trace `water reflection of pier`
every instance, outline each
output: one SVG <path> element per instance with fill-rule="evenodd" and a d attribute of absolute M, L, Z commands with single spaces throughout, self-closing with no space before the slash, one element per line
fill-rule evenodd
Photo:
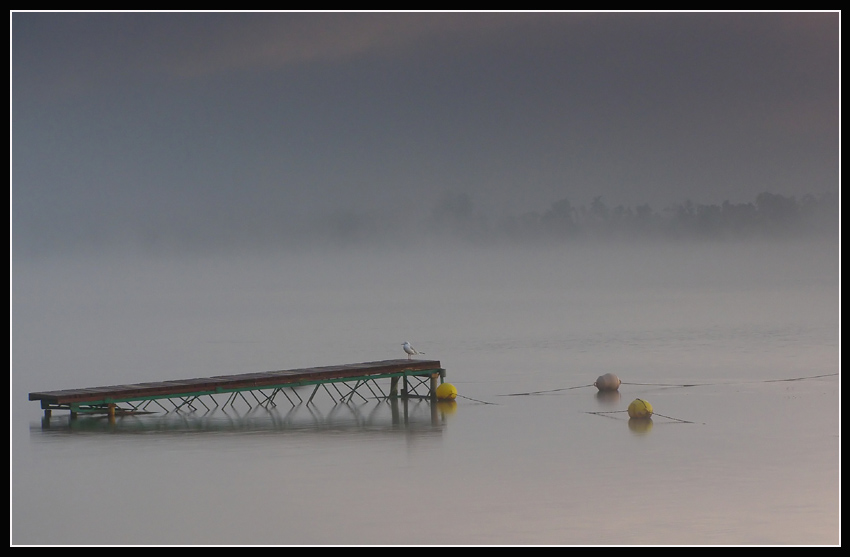
<path fill-rule="evenodd" d="M 201 412 L 173 412 L 166 414 L 128 413 L 115 416 L 100 414 L 87 414 L 76 417 L 44 415 L 39 426 L 33 423 L 33 429 L 39 429 L 44 433 L 68 434 L 81 433 L 121 433 L 132 434 L 156 432 L 167 433 L 208 432 L 304 432 L 384 433 L 401 432 L 433 435 L 441 433 L 446 421 L 446 416 L 454 412 L 456 403 L 452 401 L 443 402 L 426 399 L 389 398 L 357 404 L 351 403 L 329 405 L 301 404 L 284 410 L 256 406 L 249 409 L 227 406 Z"/>

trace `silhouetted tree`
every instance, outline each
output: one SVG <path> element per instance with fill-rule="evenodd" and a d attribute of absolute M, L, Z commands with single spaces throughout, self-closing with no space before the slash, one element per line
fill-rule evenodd
<path fill-rule="evenodd" d="M 712 237 L 716 238 L 722 235 L 723 227 L 721 206 L 716 205 L 698 205 L 696 208 L 696 220 L 695 224 L 697 233 L 701 236 L 706 237 Z"/>
<path fill-rule="evenodd" d="M 794 230 L 799 223 L 799 210 L 796 200 L 792 197 L 785 197 L 781 195 L 764 192 L 757 195 L 755 202 L 759 217 L 760 222 L 766 232 L 772 234 L 781 232 L 786 233 Z"/>
<path fill-rule="evenodd" d="M 757 209 L 753 203 L 732 204 L 727 199 L 721 206 L 724 227 L 728 232 L 730 236 L 738 238 L 751 236 L 757 230 L 758 224 L 758 220 Z"/>
<path fill-rule="evenodd" d="M 567 199 L 562 199 L 552 204 L 549 210 L 544 213 L 541 219 L 541 223 L 546 232 L 558 235 L 564 235 L 568 236 L 573 235 L 577 232 L 578 228 L 575 219 L 575 210 Z"/>
<path fill-rule="evenodd" d="M 488 243 L 492 241 L 489 231 L 489 226 L 485 216 L 474 214 L 472 198 L 466 193 L 448 193 L 442 197 L 432 210 L 432 228 L 436 228 L 439 234 L 448 234 L 479 242 L 483 241 Z"/>
<path fill-rule="evenodd" d="M 608 221 L 609 216 L 609 212 L 607 207 L 602 200 L 602 196 L 596 196 L 593 200 L 590 207 L 590 213 L 593 218 L 598 221 L 604 222 Z"/>
<path fill-rule="evenodd" d="M 634 223 L 637 230 L 643 234 L 655 233 L 659 226 L 660 216 L 656 215 L 648 204 L 643 204 L 636 207 L 635 210 Z"/>

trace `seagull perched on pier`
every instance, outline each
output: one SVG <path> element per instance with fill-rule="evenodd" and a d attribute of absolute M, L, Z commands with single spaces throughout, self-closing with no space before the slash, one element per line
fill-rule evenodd
<path fill-rule="evenodd" d="M 412 354 L 413 355 L 424 355 L 424 353 L 418 351 L 414 348 L 413 348 L 409 342 L 405 341 L 402 345 L 403 346 L 403 350 L 408 354 L 408 359 L 411 359 Z"/>

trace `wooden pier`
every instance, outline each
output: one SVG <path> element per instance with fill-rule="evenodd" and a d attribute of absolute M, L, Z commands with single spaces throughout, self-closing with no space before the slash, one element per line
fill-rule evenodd
<path fill-rule="evenodd" d="M 435 398 L 438 381 L 443 382 L 445 371 L 438 360 L 417 360 L 399 359 L 322 367 L 284 370 L 190 379 L 29 393 L 29 401 L 40 401 L 46 417 L 54 410 L 69 410 L 73 418 L 78 413 L 107 413 L 111 415 L 145 411 L 153 403 L 167 412 L 197 410 L 202 406 L 209 410 L 205 400 L 215 407 L 220 405 L 215 395 L 224 395 L 228 398 L 223 405 L 233 404 L 239 396 L 249 405 L 253 405 L 243 393 L 249 393 L 259 407 L 274 405 L 274 398 L 282 393 L 292 405 L 296 405 L 290 393 L 301 403 L 305 402 L 295 388 L 311 385 L 315 386 L 306 404 L 310 404 L 321 387 L 337 402 L 351 401 L 355 395 L 368 401 L 357 389 L 368 388 L 374 398 Z M 390 379 L 389 390 L 385 393 L 378 383 L 378 379 Z M 161 400 L 169 400 L 173 408 L 162 406 Z M 416 392 L 419 388 L 427 389 L 427 395 Z M 399 380 L 402 380 L 402 389 L 399 393 Z M 344 393 L 339 387 L 348 389 Z"/>

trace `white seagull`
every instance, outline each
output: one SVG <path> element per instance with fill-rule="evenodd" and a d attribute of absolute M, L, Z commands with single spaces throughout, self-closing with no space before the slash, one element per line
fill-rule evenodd
<path fill-rule="evenodd" d="M 403 346 L 403 350 L 408 354 L 408 359 L 411 359 L 412 354 L 413 355 L 424 355 L 424 353 L 418 351 L 411 346 L 409 342 L 405 341 L 402 345 Z"/>

